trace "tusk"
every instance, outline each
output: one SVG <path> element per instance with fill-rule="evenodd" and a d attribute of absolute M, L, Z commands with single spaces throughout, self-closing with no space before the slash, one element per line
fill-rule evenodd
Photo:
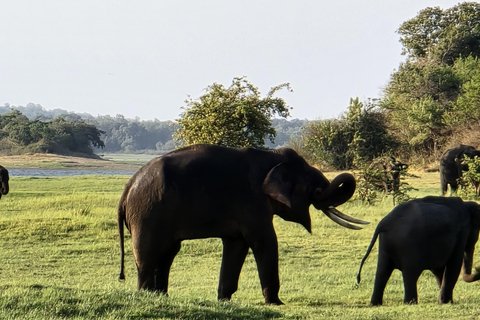
<path fill-rule="evenodd" d="M 362 229 L 361 227 L 353 225 L 341 219 L 336 215 L 330 211 L 330 208 L 329 208 L 324 211 L 323 211 L 331 220 L 344 227 L 351 229 L 358 230 Z"/>
<path fill-rule="evenodd" d="M 346 221 L 359 224 L 371 224 L 369 223 L 371 222 L 362 220 L 352 217 L 351 217 L 339 211 L 339 210 L 332 206 L 330 206 L 329 209 L 333 214 Z"/>

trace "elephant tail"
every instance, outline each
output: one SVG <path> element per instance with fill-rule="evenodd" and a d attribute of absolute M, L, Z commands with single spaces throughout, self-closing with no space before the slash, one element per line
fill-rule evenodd
<path fill-rule="evenodd" d="M 124 234 L 125 212 L 125 208 L 123 198 L 118 207 L 117 216 L 117 220 L 119 236 L 120 250 L 121 255 L 120 268 L 119 281 L 123 282 L 124 280 L 125 282 L 124 267 L 124 258 L 125 254 L 124 245 Z"/>
<path fill-rule="evenodd" d="M 357 284 L 359 284 L 361 280 L 361 272 L 363 265 L 365 262 L 370 253 L 371 252 L 376 241 L 380 232 L 379 228 L 377 227 L 373 236 L 370 244 L 368 248 L 366 253 L 361 262 L 357 276 Z"/>

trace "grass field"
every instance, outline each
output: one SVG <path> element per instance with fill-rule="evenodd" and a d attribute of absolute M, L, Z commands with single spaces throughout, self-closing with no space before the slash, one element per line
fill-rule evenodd
<path fill-rule="evenodd" d="M 480 283 L 468 284 L 459 279 L 454 292 L 455 304 L 437 305 L 438 288 L 432 275 L 426 271 L 419 280 L 419 305 L 403 305 L 403 285 L 400 272 L 395 271 L 387 286 L 383 307 L 369 307 L 376 265 L 376 247 L 367 261 L 362 272 L 362 284 L 356 285 L 356 279 L 359 263 L 365 252 L 378 221 L 393 208 L 390 198 L 374 206 L 365 206 L 351 201 L 340 207 L 343 212 L 373 222 L 361 231 L 348 230 L 335 224 L 321 213 L 311 208 L 313 234 L 309 234 L 301 226 L 276 218 L 275 223 L 279 244 L 281 289 L 280 297 L 287 305 L 281 306 L 264 306 L 254 258 L 250 252 L 242 272 L 238 289 L 231 302 L 216 302 L 216 290 L 221 259 L 221 242 L 217 239 L 185 241 L 173 265 L 170 280 L 169 297 L 136 291 L 136 271 L 132 254 L 130 238 L 126 236 L 126 283 L 118 282 L 119 252 L 116 222 L 116 206 L 128 176 L 79 176 L 75 177 L 42 178 L 11 177 L 11 193 L 0 199 L 0 319 L 476 319 L 480 318 Z M 409 183 L 420 190 L 411 196 L 439 195 L 438 173 L 421 173 L 421 179 L 412 179 Z"/>

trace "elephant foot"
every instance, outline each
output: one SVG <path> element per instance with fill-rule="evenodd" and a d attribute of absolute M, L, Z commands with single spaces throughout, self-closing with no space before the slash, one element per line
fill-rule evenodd
<path fill-rule="evenodd" d="M 284 304 L 279 298 L 273 299 L 267 299 L 266 297 L 265 302 L 268 305 L 284 305 Z"/>
<path fill-rule="evenodd" d="M 404 304 L 413 305 L 419 304 L 418 303 L 418 302 L 416 298 L 415 298 L 408 300 L 404 300 Z"/>
<path fill-rule="evenodd" d="M 451 297 L 447 297 L 449 298 L 442 296 L 444 297 L 440 296 L 438 302 L 440 304 L 445 304 L 452 303 L 453 305 L 453 298 Z"/>
<path fill-rule="evenodd" d="M 371 306 L 380 306 L 384 303 L 383 302 L 382 300 L 374 300 L 372 299 L 370 303 Z"/>
<path fill-rule="evenodd" d="M 227 297 L 228 296 L 222 297 L 219 296 L 217 299 L 219 301 L 226 302 L 231 300 L 231 296 Z"/>

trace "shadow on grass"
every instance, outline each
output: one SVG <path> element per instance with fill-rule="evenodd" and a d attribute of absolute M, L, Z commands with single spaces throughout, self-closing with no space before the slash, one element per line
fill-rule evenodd
<path fill-rule="evenodd" d="M 252 319 L 270 319 L 283 317 L 282 313 L 269 307 L 263 306 L 241 306 L 232 302 L 217 302 L 197 300 L 186 300 L 175 299 L 148 292 L 128 292 L 116 290 L 87 290 L 39 285 L 29 286 L 0 286 L 0 318 L 24 318 L 28 317 L 32 319 L 73 318 L 108 319 L 114 318 L 129 319 Z"/>

